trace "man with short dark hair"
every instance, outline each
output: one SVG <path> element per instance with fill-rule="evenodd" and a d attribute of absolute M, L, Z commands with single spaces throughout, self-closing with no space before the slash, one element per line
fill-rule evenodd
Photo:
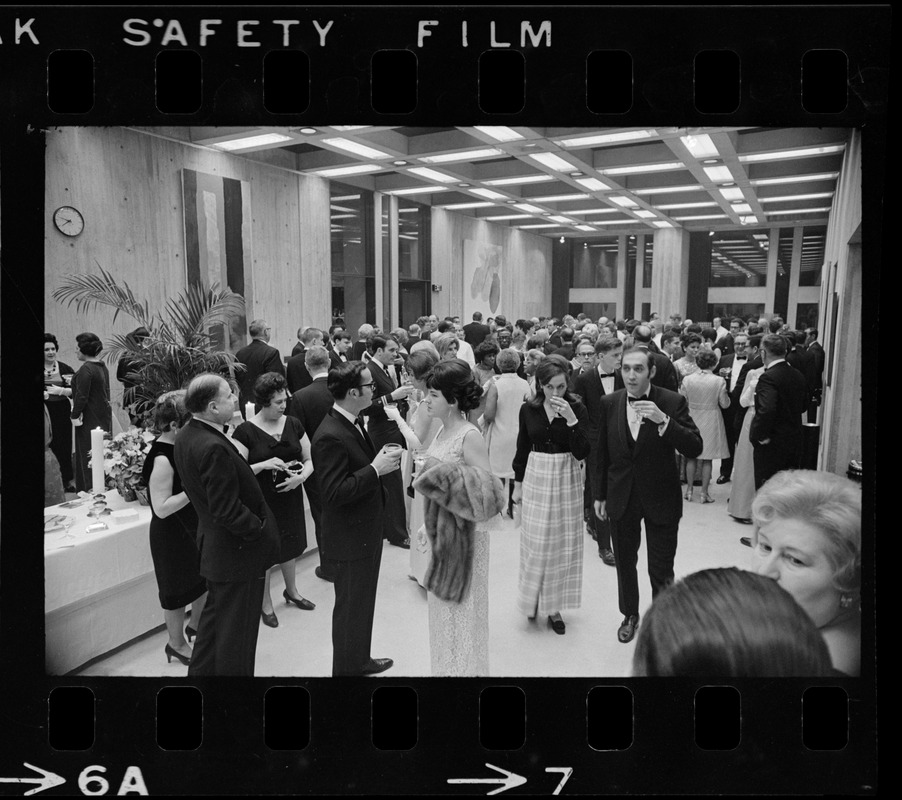
<path fill-rule="evenodd" d="M 810 396 L 807 419 L 809 423 L 817 423 L 817 407 L 821 405 L 823 388 L 823 374 L 825 363 L 825 353 L 823 348 L 817 340 L 819 333 L 816 328 L 810 328 L 805 330 L 806 336 L 806 353 L 808 357 L 808 380 Z"/>
<path fill-rule="evenodd" d="M 600 403 L 597 464 L 595 480 L 595 511 L 600 520 L 610 519 L 617 573 L 620 612 L 625 616 L 617 632 L 619 642 L 626 643 L 633 639 L 639 622 L 639 588 L 636 568 L 641 537 L 641 522 L 645 522 L 648 570 L 654 598 L 673 581 L 679 521 L 682 515 L 682 501 L 676 451 L 688 458 L 696 458 L 702 453 L 702 440 L 683 395 L 652 385 L 654 362 L 649 351 L 631 347 L 622 354 L 621 372 L 625 390 L 604 396 Z"/>
<path fill-rule="evenodd" d="M 654 360 L 655 368 L 652 384 L 673 391 L 678 391 L 678 378 L 676 369 L 669 357 L 653 350 L 652 335 L 652 329 L 646 325 L 637 325 L 633 331 L 634 346 L 651 352 Z"/>
<path fill-rule="evenodd" d="M 393 666 L 390 658 L 371 658 L 372 632 L 379 571 L 382 554 L 382 522 L 384 515 L 383 478 L 399 470 L 401 450 L 392 455 L 383 448 L 378 452 L 358 417 L 372 402 L 373 377 L 363 362 L 354 361 L 330 370 L 327 386 L 334 399 L 334 406 L 318 427 L 312 442 L 312 458 L 322 501 L 323 555 L 334 578 L 335 600 L 332 620 L 333 676 L 356 676 L 380 673 Z"/>
<path fill-rule="evenodd" d="M 223 431 L 234 414 L 236 398 L 227 381 L 218 375 L 202 374 L 192 379 L 187 388 L 185 403 L 193 418 L 180 432 L 174 448 L 174 459 L 182 487 L 198 516 L 197 542 L 200 561 L 200 573 L 207 582 L 208 596 L 197 630 L 197 638 L 188 671 L 188 676 L 253 676 L 266 569 L 278 561 L 279 549 L 278 527 L 252 469 Z"/>
<path fill-rule="evenodd" d="M 252 338 L 250 343 L 235 354 L 236 360 L 245 366 L 245 371 L 236 371 L 239 388 L 239 409 L 244 415 L 246 403 L 254 403 L 256 409 L 260 410 L 255 401 L 254 386 L 258 377 L 268 372 L 277 372 L 284 376 L 285 371 L 279 350 L 269 345 L 272 330 L 264 319 L 256 319 L 249 326 L 249 333 Z"/>
<path fill-rule="evenodd" d="M 734 353 L 734 342 L 735 338 L 745 327 L 742 320 L 737 317 L 730 319 L 730 327 L 728 332 L 723 336 L 718 338 L 713 347 L 721 351 L 721 358 Z"/>
<path fill-rule="evenodd" d="M 305 354 L 307 348 L 315 346 L 324 347 L 324 334 L 322 330 L 312 327 L 306 327 L 301 334 L 301 349 L 286 361 L 286 376 L 290 395 L 311 384 L 312 378 L 305 364 Z"/>
<path fill-rule="evenodd" d="M 332 341 L 327 349 L 330 355 L 331 367 L 336 367 L 342 363 L 346 363 L 350 360 L 349 355 L 352 348 L 352 343 L 351 336 L 345 330 L 333 334 Z"/>
<path fill-rule="evenodd" d="M 750 437 L 754 450 L 755 489 L 759 489 L 766 480 L 781 470 L 799 468 L 802 448 L 802 414 L 807 408 L 807 388 L 804 376 L 786 362 L 786 338 L 776 334 L 769 334 L 762 339 L 762 357 L 765 369 L 758 381 L 755 391 L 755 415 L 751 423 Z"/>
<path fill-rule="evenodd" d="M 464 340 L 474 349 L 486 339 L 491 333 L 491 329 L 482 322 L 483 316 L 481 312 L 477 311 L 473 313 L 471 322 L 463 326 Z"/>
<path fill-rule="evenodd" d="M 721 459 L 720 470 L 716 483 L 721 485 L 730 481 L 733 467 L 733 458 L 735 450 L 738 432 L 735 425 L 736 415 L 745 411 L 740 405 L 734 393 L 740 376 L 748 360 L 747 349 L 749 336 L 742 332 L 737 332 L 733 338 L 734 353 L 729 354 L 721 358 L 718 369 L 720 376 L 724 378 L 731 401 L 729 407 L 721 409 L 729 451 L 729 457 Z"/>

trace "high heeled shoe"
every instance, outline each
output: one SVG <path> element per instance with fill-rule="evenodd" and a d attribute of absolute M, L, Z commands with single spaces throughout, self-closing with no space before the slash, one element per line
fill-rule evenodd
<path fill-rule="evenodd" d="M 684 499 L 688 502 L 692 502 L 693 500 L 693 491 L 691 488 L 687 488 L 686 492 L 684 494 Z"/>
<path fill-rule="evenodd" d="M 269 627 L 275 628 L 279 626 L 279 623 L 275 613 L 268 614 L 265 612 L 261 611 L 261 614 L 263 623 Z"/>
<path fill-rule="evenodd" d="M 699 503 L 705 504 L 714 503 L 715 501 L 709 494 L 705 493 L 701 493 L 700 496 Z"/>
<path fill-rule="evenodd" d="M 197 636 L 197 630 L 191 626 L 187 626 L 185 630 L 185 635 L 189 643 Z"/>
<path fill-rule="evenodd" d="M 287 603 L 296 605 L 299 608 L 303 610 L 314 610 L 316 606 L 314 603 L 302 597 L 296 598 L 291 597 L 285 589 L 283 592 L 283 596 Z"/>
<path fill-rule="evenodd" d="M 191 657 L 183 655 L 174 649 L 167 643 L 164 651 L 167 658 L 167 663 L 171 663 L 172 658 L 174 657 L 184 665 L 190 665 Z"/>

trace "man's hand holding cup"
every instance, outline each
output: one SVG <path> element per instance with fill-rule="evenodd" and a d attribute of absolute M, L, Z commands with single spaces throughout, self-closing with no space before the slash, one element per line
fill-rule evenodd
<path fill-rule="evenodd" d="M 383 446 L 383 447 L 376 456 L 372 463 L 378 474 L 382 476 L 400 468 L 400 462 L 403 449 L 401 445 L 389 443 Z"/>

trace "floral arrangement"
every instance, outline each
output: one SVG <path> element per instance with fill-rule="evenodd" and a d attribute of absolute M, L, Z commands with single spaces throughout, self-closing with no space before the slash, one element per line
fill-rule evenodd
<path fill-rule="evenodd" d="M 127 501 L 146 498 L 146 485 L 142 473 L 145 457 L 156 437 L 151 431 L 131 426 L 129 429 L 116 435 L 110 439 L 104 439 L 104 472 L 106 477 L 105 484 L 107 488 L 116 488 Z"/>

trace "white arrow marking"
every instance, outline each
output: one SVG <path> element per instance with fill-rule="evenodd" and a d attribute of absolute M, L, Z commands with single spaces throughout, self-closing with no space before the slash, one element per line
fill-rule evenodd
<path fill-rule="evenodd" d="M 42 775 L 42 777 L 36 778 L 0 778 L 0 783 L 30 783 L 37 784 L 38 787 L 25 792 L 25 796 L 32 795 L 53 787 L 61 785 L 65 783 L 65 779 L 60 776 L 23 761 L 24 766 Z"/>
<path fill-rule="evenodd" d="M 562 774 L 562 779 L 552 794 L 555 795 L 559 795 L 564 786 L 572 774 L 573 769 L 568 767 L 566 768 L 546 768 L 546 773 L 557 772 Z"/>
<path fill-rule="evenodd" d="M 502 778 L 466 779 L 447 779 L 448 784 L 502 784 L 499 788 L 492 790 L 486 794 L 493 795 L 524 784 L 527 782 L 527 778 L 487 763 L 486 766 L 506 776 Z"/>

